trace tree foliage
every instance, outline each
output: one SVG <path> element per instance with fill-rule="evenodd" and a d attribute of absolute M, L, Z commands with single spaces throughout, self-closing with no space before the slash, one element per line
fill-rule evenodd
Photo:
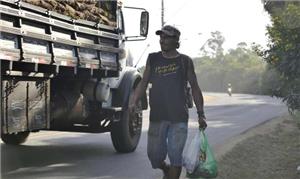
<path fill-rule="evenodd" d="M 202 51 L 205 56 L 210 56 L 218 58 L 222 58 L 224 49 L 223 48 L 222 46 L 225 41 L 225 38 L 220 31 L 214 31 L 216 32 L 211 32 L 211 38 L 209 38 L 201 48 L 200 51 Z"/>
<path fill-rule="evenodd" d="M 249 48 L 245 42 L 241 42 L 235 49 L 230 49 L 228 53 L 224 54 L 222 52 L 222 58 L 216 57 L 205 56 L 200 58 L 195 58 L 194 61 L 196 71 L 198 80 L 200 85 L 203 90 L 207 91 L 222 92 L 226 92 L 228 83 L 231 83 L 234 92 L 243 93 L 262 94 L 262 76 L 265 68 L 265 64 L 257 54 L 250 48 Z"/>
<path fill-rule="evenodd" d="M 300 110 L 300 3 L 287 2 L 278 4 L 273 3 L 267 5 L 269 9 L 265 8 L 270 12 L 272 25 L 267 27 L 267 33 L 269 37 L 268 49 L 264 50 L 258 50 L 260 55 L 262 56 L 269 65 L 270 70 L 268 71 L 275 75 L 276 81 L 274 88 L 270 89 L 271 94 L 278 97 L 282 97 L 285 102 L 290 110 Z"/>

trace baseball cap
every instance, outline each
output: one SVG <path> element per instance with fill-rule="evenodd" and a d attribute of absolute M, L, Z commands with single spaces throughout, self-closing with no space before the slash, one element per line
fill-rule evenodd
<path fill-rule="evenodd" d="M 156 36 L 157 35 L 165 34 L 169 36 L 174 36 L 178 38 L 179 38 L 181 33 L 180 32 L 177 28 L 170 25 L 167 25 L 163 27 L 162 28 L 161 30 L 157 30 L 156 32 Z"/>

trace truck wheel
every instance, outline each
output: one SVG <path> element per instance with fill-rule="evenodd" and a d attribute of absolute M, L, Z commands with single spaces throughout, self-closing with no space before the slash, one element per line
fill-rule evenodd
<path fill-rule="evenodd" d="M 28 137 L 30 133 L 31 132 L 17 132 L 19 133 L 7 134 L 1 134 L 1 138 L 4 143 L 9 144 L 16 145 L 24 143 Z"/>
<path fill-rule="evenodd" d="M 121 116 L 120 122 L 116 122 L 112 124 L 111 137 L 114 147 L 115 148 L 117 152 L 125 153 L 134 152 L 139 142 L 142 130 L 142 102 L 140 101 L 139 100 L 136 111 L 134 114 L 130 115 L 128 109 L 125 110 Z"/>

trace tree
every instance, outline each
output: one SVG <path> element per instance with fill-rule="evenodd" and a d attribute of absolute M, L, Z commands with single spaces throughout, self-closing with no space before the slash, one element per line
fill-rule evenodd
<path fill-rule="evenodd" d="M 194 61 L 196 71 L 198 80 L 201 87 L 204 91 L 226 92 L 228 82 L 231 83 L 235 93 L 242 93 L 261 94 L 261 78 L 263 73 L 265 69 L 265 64 L 259 56 L 252 49 L 248 48 L 245 42 L 241 42 L 235 49 L 230 49 L 228 53 L 222 55 L 222 61 L 218 57 L 206 56 L 199 58 L 195 58 Z"/>
<path fill-rule="evenodd" d="M 237 44 L 237 48 L 242 49 L 247 49 L 247 43 L 245 42 L 241 42 Z"/>
<path fill-rule="evenodd" d="M 201 50 L 206 57 L 209 53 L 209 51 L 210 51 L 210 55 L 208 56 L 219 58 L 217 59 L 222 59 L 223 54 L 224 50 L 222 46 L 225 40 L 225 38 L 220 31 L 214 31 L 216 32 L 211 32 L 211 38 L 209 38 L 201 48 L 200 50 L 200 52 Z M 210 50 L 207 50 L 206 48 L 207 46 Z"/>
<path fill-rule="evenodd" d="M 300 2 L 294 1 L 264 1 L 265 8 L 271 16 L 272 25 L 267 27 L 267 33 L 269 38 L 268 49 L 264 50 L 258 50 L 260 55 L 263 57 L 270 67 L 276 70 L 278 74 L 277 77 L 278 83 L 276 83 L 277 87 L 271 91 L 272 95 L 283 98 L 283 100 L 291 111 L 300 110 L 300 41 Z"/>

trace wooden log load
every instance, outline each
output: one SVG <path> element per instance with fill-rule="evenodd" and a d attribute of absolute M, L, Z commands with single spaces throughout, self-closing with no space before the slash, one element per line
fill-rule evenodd
<path fill-rule="evenodd" d="M 80 19 L 94 22 L 110 26 L 116 27 L 116 9 L 115 5 L 114 7 L 112 1 L 90 0 L 21 0 L 24 2 L 44 8 L 51 11 L 55 11 L 56 12 L 64 15 L 69 16 L 74 19 Z"/>

